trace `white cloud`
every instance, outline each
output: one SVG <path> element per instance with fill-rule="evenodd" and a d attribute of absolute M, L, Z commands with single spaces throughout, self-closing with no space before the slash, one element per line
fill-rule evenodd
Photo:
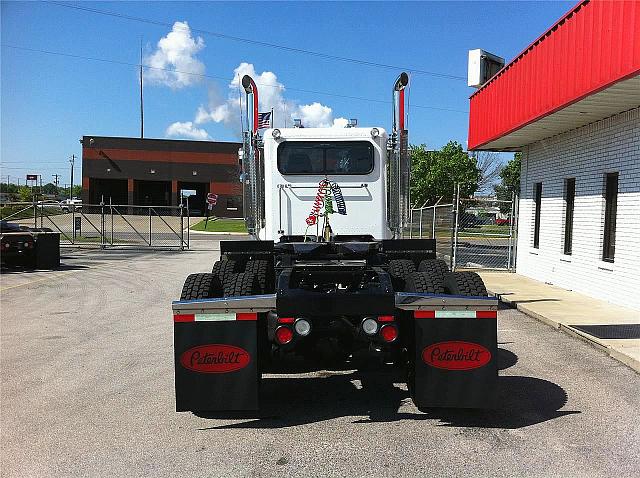
<path fill-rule="evenodd" d="M 205 129 L 194 127 L 194 122 L 188 121 L 186 122 L 175 122 L 166 129 L 165 135 L 169 137 L 173 137 L 186 138 L 198 140 L 210 140 L 211 138 Z"/>
<path fill-rule="evenodd" d="M 158 41 L 156 50 L 150 55 L 146 57 L 144 63 L 153 68 L 146 68 L 144 72 L 145 78 L 151 83 L 162 84 L 176 89 L 188 86 L 201 81 L 202 77 L 196 75 L 204 75 L 206 66 L 196 58 L 196 54 L 204 48 L 205 44 L 201 37 L 194 38 L 187 22 L 176 21 L 173 26 L 172 31 Z M 178 71 L 165 71 L 167 69 Z"/>
<path fill-rule="evenodd" d="M 244 91 L 239 84 L 241 78 L 245 75 L 250 75 L 256 83 L 259 94 L 259 110 L 263 112 L 274 110 L 274 127 L 292 126 L 294 118 L 300 118 L 305 127 L 343 127 L 348 123 L 345 118 L 333 118 L 333 109 L 318 102 L 302 105 L 293 100 L 285 99 L 284 94 L 286 90 L 284 85 L 278 81 L 276 74 L 270 71 L 257 72 L 253 64 L 242 62 L 234 71 L 234 80 L 228 84 L 229 92 L 225 100 L 213 85 L 209 91 L 209 101 L 207 106 L 201 105 L 196 112 L 195 124 L 203 124 L 209 122 L 222 123 L 240 135 L 240 115 L 244 113 Z M 243 102 L 241 107 L 241 97 Z"/>

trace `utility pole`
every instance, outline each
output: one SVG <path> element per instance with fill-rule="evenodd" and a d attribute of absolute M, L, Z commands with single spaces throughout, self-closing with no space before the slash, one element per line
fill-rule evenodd
<path fill-rule="evenodd" d="M 139 71 L 140 91 L 140 122 L 141 120 L 140 129 L 140 138 L 143 139 L 144 137 L 144 123 L 143 100 L 143 57 L 142 40 L 141 38 L 140 47 L 140 67 Z"/>
<path fill-rule="evenodd" d="M 59 175 L 57 174 L 53 174 L 52 176 L 54 179 L 54 184 L 57 188 L 59 184 Z"/>
<path fill-rule="evenodd" d="M 71 158 L 69 159 L 71 166 L 71 179 L 70 177 L 71 182 L 69 194 L 69 200 L 73 199 L 73 184 L 74 180 L 73 178 L 74 174 L 74 170 L 75 154 L 72 154 Z"/>

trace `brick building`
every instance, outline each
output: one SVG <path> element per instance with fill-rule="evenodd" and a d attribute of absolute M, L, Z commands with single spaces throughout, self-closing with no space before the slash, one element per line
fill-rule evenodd
<path fill-rule="evenodd" d="M 519 212 L 516 271 L 526 276 L 616 303 L 640 309 L 640 148 L 640 9 L 636 2 L 593 0 L 579 3 L 478 90 L 470 99 L 469 149 L 523 152 Z"/>
<path fill-rule="evenodd" d="M 224 217 L 242 217 L 242 188 L 239 181 L 238 150 L 242 145 L 238 143 L 88 136 L 82 138 L 82 180 L 83 202 L 97 205 L 102 199 L 113 204 L 174 206 L 179 204 L 181 190 L 196 190 L 196 196 L 189 198 L 189 207 L 194 215 L 205 213 L 207 192 L 218 194 L 218 202 L 213 211 L 214 215 Z"/>

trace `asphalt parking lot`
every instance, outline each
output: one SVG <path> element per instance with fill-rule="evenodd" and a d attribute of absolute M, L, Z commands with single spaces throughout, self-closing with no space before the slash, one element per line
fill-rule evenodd
<path fill-rule="evenodd" d="M 3 273 L 1 277 L 0 357 L 1 361 L 2 476 L 534 476 L 637 476 L 640 465 L 640 376 L 589 345 L 507 308 L 499 312 L 499 328 L 501 405 L 498 411 L 436 410 L 421 414 L 411 403 L 406 388 L 391 370 L 379 373 L 348 371 L 271 375 L 264 379 L 264 408 L 258 416 L 215 418 L 174 412 L 171 301 L 179 296 L 183 280 L 189 273 L 207 271 L 218 255 L 216 237 L 206 236 L 191 242 L 196 250 L 181 252 L 67 250 L 60 271 Z"/>

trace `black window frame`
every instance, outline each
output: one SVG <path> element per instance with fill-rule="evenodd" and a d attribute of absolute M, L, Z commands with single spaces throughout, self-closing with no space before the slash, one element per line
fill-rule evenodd
<path fill-rule="evenodd" d="M 534 200 L 535 204 L 534 215 L 534 226 L 533 247 L 537 249 L 539 248 L 540 230 L 541 208 L 542 190 L 543 182 L 534 183 Z"/>
<path fill-rule="evenodd" d="M 605 204 L 604 215 L 604 228 L 602 254 L 602 261 L 613 263 L 615 255 L 615 242 L 616 226 L 617 204 L 619 181 L 619 172 L 611 172 L 605 174 L 604 195 Z"/>
<path fill-rule="evenodd" d="M 575 194 L 576 178 L 565 178 L 565 189 L 564 193 L 565 209 L 564 240 L 564 246 L 563 251 L 565 255 L 572 255 L 573 224 L 575 207 Z"/>
<path fill-rule="evenodd" d="M 328 141 L 317 140 L 313 141 L 284 141 L 279 144 L 277 150 L 277 168 L 280 174 L 287 176 L 323 176 L 327 175 L 336 176 L 360 176 L 370 174 L 372 173 L 375 167 L 375 150 L 374 145 L 372 142 L 364 140 L 342 141 Z M 301 143 L 310 145 L 315 144 L 330 144 L 334 145 L 349 144 L 365 144 L 370 148 L 371 158 L 371 166 L 369 170 L 365 172 L 343 172 L 339 173 L 335 172 L 327 172 L 326 161 L 326 150 L 332 148 L 324 148 L 323 159 L 323 170 L 314 172 L 297 172 L 293 173 L 289 172 L 283 172 L 281 162 L 281 148 L 287 144 L 297 144 Z"/>

